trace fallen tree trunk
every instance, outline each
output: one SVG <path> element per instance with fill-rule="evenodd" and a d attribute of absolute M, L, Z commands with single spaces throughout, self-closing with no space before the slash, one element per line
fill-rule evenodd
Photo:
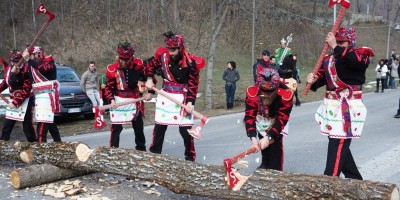
<path fill-rule="evenodd" d="M 98 147 L 94 150 L 81 143 L 32 143 L 28 151 L 24 151 L 33 162 L 48 163 L 61 167 L 115 174 L 135 178 L 154 181 L 166 187 L 176 193 L 192 194 L 222 199 L 340 199 L 398 199 L 398 190 L 395 184 L 390 184 L 371 181 L 363 181 L 318 175 L 280 172 L 272 170 L 256 170 L 253 175 L 249 177 L 240 190 L 236 191 L 229 190 L 225 180 L 226 172 L 224 166 L 208 165 L 185 161 L 170 156 L 143 152 L 130 149 L 118 148 Z"/>
<path fill-rule="evenodd" d="M 11 172 L 11 182 L 12 186 L 16 189 L 22 189 L 27 187 L 31 187 L 44 184 L 79 176 L 81 176 L 90 173 L 89 171 L 82 171 L 62 168 L 49 164 L 36 164 L 38 165 L 33 165 L 20 169 L 16 169 Z"/>

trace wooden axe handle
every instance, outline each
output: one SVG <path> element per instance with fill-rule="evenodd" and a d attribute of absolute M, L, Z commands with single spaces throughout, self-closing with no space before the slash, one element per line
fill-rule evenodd
<path fill-rule="evenodd" d="M 0 94 L 0 98 L 7 104 L 9 104 L 10 103 L 7 98 Z"/>
<path fill-rule="evenodd" d="M 145 100 L 145 98 L 143 97 L 136 99 L 127 100 L 123 102 L 116 103 L 115 105 L 118 107 L 125 105 L 131 104 L 141 101 Z M 99 110 L 104 110 L 111 109 L 112 107 L 112 105 L 111 104 L 107 104 L 109 105 L 99 106 Z"/>
<path fill-rule="evenodd" d="M 347 9 L 345 6 L 341 6 L 338 16 L 331 30 L 331 32 L 335 34 L 339 27 L 342 21 L 344 16 Z M 318 72 L 318 71 L 322 64 L 324 58 L 329 48 L 329 45 L 325 42 L 324 48 L 323 49 L 317 62 L 317 63 L 314 68 L 313 73 L 314 77 Z M 308 82 L 303 92 L 304 95 L 307 95 L 310 89 L 311 86 Z"/>

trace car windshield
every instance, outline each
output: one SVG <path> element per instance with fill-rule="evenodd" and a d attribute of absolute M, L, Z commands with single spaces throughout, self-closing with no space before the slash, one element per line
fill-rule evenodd
<path fill-rule="evenodd" d="M 68 68 L 57 68 L 57 80 L 60 82 L 80 82 L 80 78 L 79 77 L 74 70 L 72 70 Z"/>

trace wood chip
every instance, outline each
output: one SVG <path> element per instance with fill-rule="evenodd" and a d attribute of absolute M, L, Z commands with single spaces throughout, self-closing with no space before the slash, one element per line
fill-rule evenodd
<path fill-rule="evenodd" d="M 66 195 L 69 196 L 76 195 L 82 192 L 83 191 L 82 188 L 76 188 L 65 192 Z"/>
<path fill-rule="evenodd" d="M 153 188 L 152 188 L 148 190 L 143 191 L 147 194 L 154 194 L 158 196 L 162 195 L 161 194 L 160 192 Z"/>

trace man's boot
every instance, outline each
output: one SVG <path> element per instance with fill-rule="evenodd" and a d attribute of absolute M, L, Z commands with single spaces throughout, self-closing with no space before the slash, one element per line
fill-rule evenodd
<path fill-rule="evenodd" d="M 394 117 L 395 118 L 400 118 L 400 108 L 399 110 L 398 108 L 397 113 Z"/>
<path fill-rule="evenodd" d="M 230 109 L 234 108 L 233 107 L 233 103 L 230 103 Z"/>

